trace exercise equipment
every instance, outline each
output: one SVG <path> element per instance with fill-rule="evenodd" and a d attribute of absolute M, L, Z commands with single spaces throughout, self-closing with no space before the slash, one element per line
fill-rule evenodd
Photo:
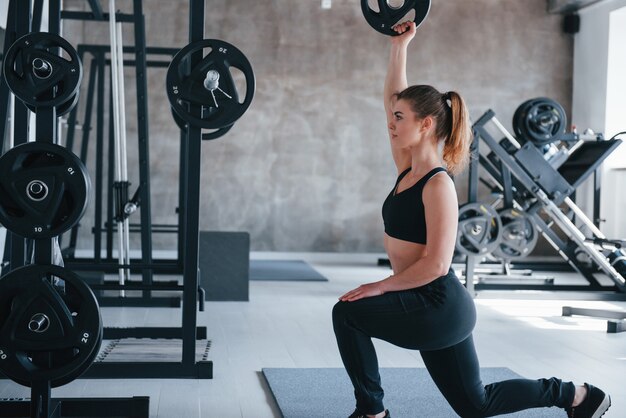
<path fill-rule="evenodd" d="M 361 8 L 364 16 L 369 25 L 380 33 L 387 35 L 394 36 L 398 35 L 392 28 L 399 23 L 407 21 L 406 17 L 414 13 L 413 21 L 417 27 L 421 25 L 429 13 L 431 2 L 430 0 L 361 0 Z"/>
<path fill-rule="evenodd" d="M 222 136 L 228 132 L 234 125 L 234 124 L 228 126 L 216 129 L 212 132 L 202 132 L 202 140 L 209 140 L 216 139 Z M 183 132 L 187 132 L 187 122 L 176 113 L 172 107 L 171 112 L 174 120 L 177 125 Z"/>
<path fill-rule="evenodd" d="M 255 90 L 255 79 L 251 64 L 242 52 L 234 46 L 224 41 L 212 39 L 204 39 L 189 44 L 173 57 L 167 72 L 166 83 L 168 98 L 173 110 L 186 124 L 205 129 L 217 129 L 229 127 L 239 119 L 249 107 L 253 98 Z M 231 68 L 235 68 L 241 71 L 245 78 L 245 97 L 240 101 L 238 90 L 231 72 Z M 189 65 L 191 57 L 196 53 L 204 53 L 203 49 L 211 49 L 193 68 Z M 192 110 L 195 106 L 199 106 L 201 110 L 197 114 Z M 225 133 L 227 129 L 220 133 Z"/>
<path fill-rule="evenodd" d="M 15 381 L 25 386 L 30 386 L 33 381 L 50 381 L 53 388 L 61 386 L 79 377 L 91 364 L 98 352 L 102 340 L 103 330 L 98 303 L 90 288 L 77 276 L 69 270 L 58 266 L 31 265 L 16 269 L 4 276 L 0 281 L 0 371 Z"/>
<path fill-rule="evenodd" d="M 36 32 L 25 35 L 12 44 L 5 56 L 3 65 L 4 75 L 8 86 L 15 95 L 31 108 L 67 106 L 67 102 L 71 103 L 78 91 L 82 77 L 82 65 L 74 48 L 64 39 L 57 35 L 44 32 Z M 70 58 L 64 58 L 56 53 L 57 48 Z"/>
<path fill-rule="evenodd" d="M 189 123 L 185 132 L 180 132 L 180 167 L 179 186 L 178 225 L 153 224 L 151 211 L 150 142 L 148 100 L 149 67 L 167 68 L 178 49 L 146 46 L 145 20 L 141 0 L 133 0 L 131 13 L 108 12 L 101 15 L 79 12 L 64 13 L 64 18 L 109 23 L 112 15 L 124 26 L 124 33 L 133 32 L 133 45 L 123 44 L 124 59 L 117 55 L 117 64 L 113 65 L 111 52 L 123 50 L 120 37 L 111 37 L 118 45 L 112 49 L 107 45 L 80 45 L 81 57 L 92 57 L 84 113 L 86 122 L 82 127 L 81 155 L 94 154 L 95 191 L 94 195 L 94 255 L 75 256 L 76 239 L 72 239 L 64 252 L 66 266 L 77 270 L 117 273 L 121 269 L 130 269 L 141 275 L 141 280 L 105 281 L 92 287 L 97 291 L 107 291 L 108 306 L 163 306 L 181 308 L 179 326 L 160 327 L 105 328 L 105 339 L 145 338 L 156 339 L 166 338 L 182 340 L 182 352 L 175 361 L 139 362 L 135 361 L 95 363 L 87 372 L 86 377 L 111 378 L 212 378 L 212 361 L 199 361 L 192 349 L 198 340 L 207 338 L 207 328 L 197 326 L 198 300 L 204 301 L 204 295 L 198 285 L 198 249 L 193 236 L 198 233 L 201 139 L 202 131 Z M 107 95 L 108 69 L 118 73 L 123 65 L 134 73 L 133 94 L 137 104 L 136 113 L 132 115 L 137 127 L 137 141 L 127 143 L 137 152 L 128 153 L 128 163 L 134 165 L 138 172 L 138 199 L 127 199 L 128 183 L 115 178 L 114 119 L 114 109 L 109 112 L 109 130 L 104 116 L 113 104 L 121 105 L 121 94 L 117 98 Z M 120 231 L 117 221 L 127 215 L 126 209 L 139 203 L 141 205 L 130 225 L 131 232 L 141 234 L 140 248 L 136 248 L 138 256 L 120 263 L 115 242 Z M 153 260 L 152 241 L 155 233 L 176 234 L 179 246 L 175 257 Z M 201 41 L 206 27 L 204 1 L 192 0 L 189 5 L 190 33 L 189 42 Z M 162 274 L 182 276 L 184 282 L 152 280 L 153 276 Z M 189 57 L 190 69 L 203 57 L 200 52 Z M 151 56 L 165 56 L 167 60 L 151 60 Z M 218 87 L 225 91 L 223 84 L 225 78 L 222 74 Z M 112 292 L 120 290 L 126 291 L 124 298 Z M 86 117 L 93 114 L 94 122 L 90 132 L 91 120 Z M 71 142 L 69 136 L 72 122 L 68 126 L 68 147 Z M 200 106 L 190 105 L 193 112 L 198 111 Z M 110 92 L 121 91 L 119 86 Z M 117 22 L 114 33 L 119 31 Z M 131 189 L 128 198 L 134 195 Z M 220 92 L 215 90 L 218 100 Z M 239 78 L 235 78 L 239 87 Z"/>
<path fill-rule="evenodd" d="M 16 146 L 5 153 L 0 159 L 0 222 L 9 230 L 23 237 L 43 239 L 57 236 L 68 230 L 77 223 L 85 211 L 90 188 L 90 180 L 84 165 L 78 157 L 63 147 L 55 144 L 40 142 L 32 142 Z"/>
<path fill-rule="evenodd" d="M 74 109 L 78 102 L 79 94 L 77 93 L 64 103 L 59 104 L 56 108 L 56 115 L 60 117 L 70 112 Z M 25 103 L 26 107 L 33 112 L 37 112 L 35 107 Z"/>
<path fill-rule="evenodd" d="M 130 264 L 130 236 L 129 215 L 123 210 L 128 201 L 128 189 L 129 191 L 126 131 L 125 90 L 123 68 L 123 48 L 122 25 L 116 21 L 115 1 L 109 1 L 109 19 L 110 41 L 111 69 L 112 95 L 114 154 L 114 179 L 115 203 L 116 209 L 115 221 L 117 225 L 118 245 L 118 260 L 120 266 Z M 120 268 L 118 270 L 118 281 L 121 286 L 130 278 L 130 268 Z M 125 291 L 120 289 L 120 296 L 125 297 Z"/>
<path fill-rule="evenodd" d="M 461 253 L 465 255 L 484 255 L 490 253 L 500 244 L 502 232 L 502 224 L 500 217 L 496 211 L 490 204 L 482 203 L 469 203 L 464 205 L 459 209 L 459 213 L 457 237 L 455 248 Z"/>
<path fill-rule="evenodd" d="M 535 228 L 531 218 L 522 210 L 510 208 L 497 211 L 502 223 L 502 230 L 501 239 L 498 245 L 494 249 L 492 254 L 496 257 L 505 260 L 511 260 L 525 257 L 530 254 L 536 245 L 539 235 Z"/>
<path fill-rule="evenodd" d="M 50 2 L 48 25 L 50 34 L 30 34 L 20 38 L 15 28 L 26 29 L 39 26 L 43 1 L 36 1 L 31 15 L 31 2 L 9 0 L 7 42 L 19 39 L 10 47 L 16 54 L 11 59 L 7 81 L 12 77 L 14 93 L 36 114 L 35 142 L 15 146 L 0 158 L 0 203 L 0 210 L 7 218 L 0 221 L 13 232 L 10 249 L 9 273 L 0 278 L 0 375 L 31 388 L 30 399 L 0 399 L 0 417 L 17 417 L 46 418 L 66 416 L 114 416 L 143 418 L 149 416 L 149 397 L 109 398 L 52 399 L 51 388 L 63 385 L 82 375 L 91 365 L 99 350 L 103 337 L 102 321 L 95 296 L 83 281 L 69 270 L 50 263 L 63 263 L 59 248 L 57 235 L 77 224 L 85 209 L 89 197 L 90 181 L 82 163 L 68 150 L 58 145 L 58 114 L 69 111 L 77 100 L 80 81 L 80 62 L 69 45 L 56 35 L 60 32 L 61 2 Z M 28 113 L 24 106 L 19 105 L 11 121 L 18 141 L 27 137 Z M 5 102 L 5 90 L 0 82 L 0 101 Z M 28 244 L 19 235 L 33 238 Z M 57 54 L 70 55 L 69 61 Z"/>
<path fill-rule="evenodd" d="M 562 121 L 555 102 L 542 101 L 526 103 L 515 118 L 531 125 L 517 124 L 517 133 L 531 139 L 518 141 L 498 120 L 491 109 L 486 112 L 473 124 L 474 143 L 472 148 L 478 157 L 470 161 L 468 196 L 470 202 L 476 201 L 479 180 L 478 169 L 480 165 L 489 176 L 489 181 L 481 180 L 491 188 L 491 192 L 501 194 L 504 207 L 522 209 L 537 229 L 565 261 L 588 281 L 589 285 L 537 285 L 516 287 L 520 289 L 585 291 L 606 292 L 606 298 L 623 297 L 618 293 L 626 293 L 626 276 L 611 261 L 605 243 L 610 241 L 576 204 L 570 197 L 581 184 L 597 171 L 604 160 L 621 144 L 622 140 L 614 138 L 607 140 L 600 134 L 561 133 L 561 123 L 548 116 L 546 126 L 553 126 L 544 132 L 541 128 L 535 132 L 547 134 L 542 137 L 530 133 L 534 119 L 542 119 L 540 110 L 532 110 L 533 105 Z M 563 157 L 546 159 L 542 147 L 555 136 L 561 146 L 559 150 Z M 474 284 L 473 273 L 478 257 L 468 256 L 466 260 L 466 285 L 472 293 Z M 600 272 L 605 274 L 613 282 L 613 286 L 602 285 L 595 276 Z M 501 142 L 496 140 L 487 128 L 488 123 L 491 129 L 494 125 L 505 138 Z M 486 145 L 491 153 L 486 156 L 480 152 L 478 143 Z M 505 248 L 504 255 L 519 253 L 513 247 Z M 524 245 L 531 245 L 533 240 L 524 240 Z M 520 113 L 538 115 L 520 117 Z M 507 223 L 513 222 L 509 212 Z M 526 231 L 530 232 L 530 227 L 521 227 Z M 509 284 L 508 289 L 515 288 Z M 505 147 L 503 141 L 509 143 Z"/>
<path fill-rule="evenodd" d="M 513 128 L 516 135 L 517 139 L 523 142 L 529 141 L 539 147 L 548 145 L 558 140 L 564 134 L 567 127 L 567 118 L 563 108 L 557 101 L 544 97 L 540 97 L 524 101 L 516 110 L 513 117 Z"/>

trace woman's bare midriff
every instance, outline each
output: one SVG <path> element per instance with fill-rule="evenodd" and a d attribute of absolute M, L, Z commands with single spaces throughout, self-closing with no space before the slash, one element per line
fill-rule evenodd
<path fill-rule="evenodd" d="M 390 236 L 385 233 L 384 236 L 384 246 L 392 267 L 394 274 L 400 273 L 426 255 L 426 246 L 424 245 L 398 239 Z"/>

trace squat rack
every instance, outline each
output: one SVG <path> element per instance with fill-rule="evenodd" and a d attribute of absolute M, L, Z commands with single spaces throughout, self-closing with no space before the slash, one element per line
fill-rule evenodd
<path fill-rule="evenodd" d="M 160 264 L 152 261 L 149 173 L 146 59 L 145 24 L 141 0 L 133 0 L 133 14 L 115 13 L 117 21 L 134 23 L 136 45 L 134 49 L 137 83 L 138 109 L 138 129 L 140 156 L 140 172 L 142 256 L 139 264 L 132 259 L 130 265 L 121 265 L 105 260 L 93 269 L 107 271 L 130 267 L 142 272 L 143 284 L 110 285 L 91 285 L 94 290 L 138 290 L 144 292 L 144 298 L 151 290 L 173 290 L 182 291 L 182 328 L 151 328 L 105 329 L 104 339 L 131 338 L 182 338 L 182 362 L 95 362 L 84 376 L 88 378 L 212 378 L 212 361 L 196 361 L 196 339 L 206 339 L 206 327 L 197 327 L 199 238 L 199 208 L 201 153 L 201 128 L 189 127 L 181 137 L 181 158 L 179 224 L 179 253 L 176 262 L 165 261 Z M 203 0 L 190 0 L 189 19 L 190 23 L 189 38 L 191 43 L 203 39 L 205 6 Z M 111 15 L 103 13 L 98 0 L 88 0 L 92 12 L 59 11 L 59 19 L 70 19 L 107 21 Z M 14 40 L 30 31 L 30 12 L 20 9 L 16 15 L 15 24 L 7 29 L 5 45 L 10 45 Z M 11 234 L 10 245 L 10 270 L 25 264 L 25 241 Z M 27 108 L 18 102 L 13 119 L 16 137 L 25 141 L 27 137 Z M 156 288 L 152 282 L 152 275 L 155 270 L 171 273 L 183 273 L 183 285 L 168 285 Z M 98 77 L 98 84 L 103 90 L 105 57 L 101 54 L 95 54 L 96 65 L 89 71 Z M 70 269 L 86 269 L 94 260 L 72 258 L 73 252 L 71 248 L 66 253 L 70 256 L 66 265 Z M 8 106 L 2 106 L 0 117 L 0 132 L 5 133 Z M 3 81 L 0 86 L 0 101 L 9 99 L 8 89 Z M 98 100 L 98 123 L 102 126 L 103 95 Z M 191 65 L 197 64 L 203 57 L 201 52 L 192 56 Z M 74 136 L 69 136 L 67 146 L 73 146 Z M 102 181 L 101 177 L 95 184 L 101 190 Z M 193 110 L 198 115 L 201 111 L 199 106 Z M 104 139 L 100 137 L 99 142 L 101 148 Z M 96 251 L 95 258 L 99 257 L 101 251 Z M 12 0 L 10 4 L 16 5 L 18 0 Z M 15 28 L 22 28 L 23 32 L 18 32 Z M 75 125 L 75 117 L 69 126 Z M 91 81 L 90 91 L 95 88 Z M 101 167 L 96 171 L 101 176 Z"/>

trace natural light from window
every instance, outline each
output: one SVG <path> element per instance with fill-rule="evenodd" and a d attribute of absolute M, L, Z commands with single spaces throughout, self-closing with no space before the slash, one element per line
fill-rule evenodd
<path fill-rule="evenodd" d="M 626 90 L 626 7 L 610 12 L 609 23 L 609 35 L 606 112 L 605 136 L 609 138 L 619 132 L 626 131 Z M 626 168 L 626 144 L 621 144 L 606 161 L 607 168 Z M 621 138 L 625 139 L 626 135 Z"/>

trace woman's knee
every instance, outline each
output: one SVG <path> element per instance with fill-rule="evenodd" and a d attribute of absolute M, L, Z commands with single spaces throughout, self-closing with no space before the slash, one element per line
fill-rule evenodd
<path fill-rule="evenodd" d="M 461 402 L 457 403 L 448 401 L 450 405 L 459 417 L 464 418 L 483 418 L 487 417 L 486 412 L 482 407 L 478 407 L 472 402 Z"/>
<path fill-rule="evenodd" d="M 349 302 L 338 301 L 334 306 L 332 312 L 333 323 L 342 322 L 347 318 L 349 310 Z"/>
<path fill-rule="evenodd" d="M 486 408 L 486 400 L 483 393 L 466 393 L 462 396 L 461 396 L 456 399 L 447 399 L 450 405 L 461 418 L 483 418 L 488 416 Z"/>

